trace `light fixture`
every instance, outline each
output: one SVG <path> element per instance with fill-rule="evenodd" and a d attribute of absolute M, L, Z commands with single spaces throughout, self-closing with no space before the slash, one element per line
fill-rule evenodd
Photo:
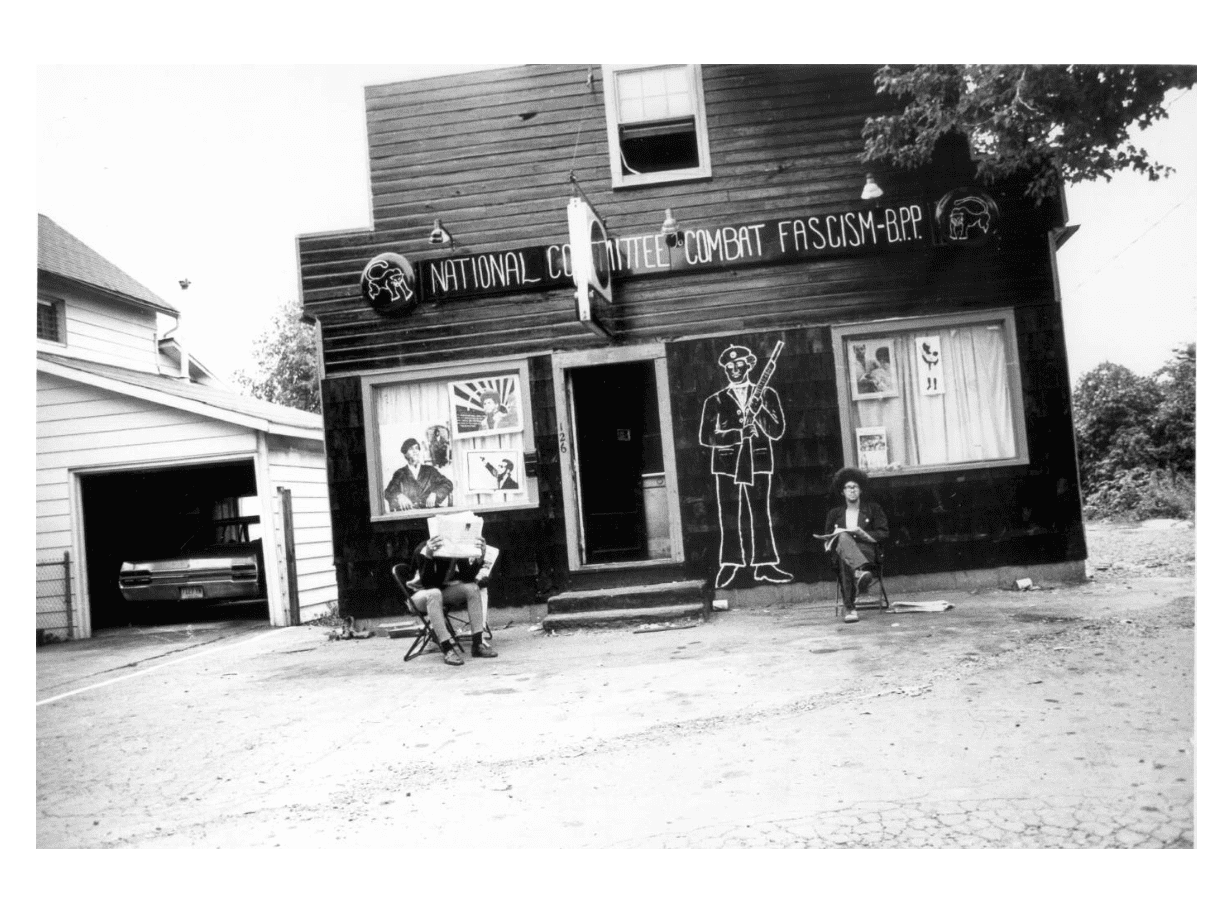
<path fill-rule="evenodd" d="M 883 192 L 876 182 L 872 173 L 867 174 L 861 197 L 862 200 L 869 200 L 878 198 L 882 196 Z"/>
<path fill-rule="evenodd" d="M 673 216 L 670 208 L 665 209 L 665 218 L 660 230 L 660 233 L 664 235 L 668 248 L 677 246 L 681 239 L 681 233 L 679 224 Z"/>
<path fill-rule="evenodd" d="M 440 219 L 435 219 L 428 238 L 429 243 L 434 244 L 449 244 L 452 248 L 454 243 L 452 235 L 443 227 Z"/>

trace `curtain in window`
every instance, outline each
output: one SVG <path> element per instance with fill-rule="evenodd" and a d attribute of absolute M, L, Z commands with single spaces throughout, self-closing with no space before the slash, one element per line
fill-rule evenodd
<path fill-rule="evenodd" d="M 522 452 L 523 432 L 493 434 L 481 437 L 453 439 L 451 420 L 450 381 L 426 381 L 391 384 L 375 388 L 376 440 L 380 489 L 384 489 L 397 469 L 406 464 L 400 446 L 406 438 L 414 438 L 421 444 L 425 463 L 433 465 L 455 485 L 447 506 L 479 507 L 527 500 L 524 481 L 522 491 L 471 491 L 467 474 L 467 453 L 499 450 Z M 432 442 L 434 429 L 439 428 L 448 436 L 450 456 L 446 465 L 434 462 Z"/>
<path fill-rule="evenodd" d="M 853 402 L 857 428 L 885 427 L 889 465 L 918 466 L 1012 458 L 1016 455 L 1004 329 L 1001 323 L 919 330 L 893 337 L 897 396 Z M 917 340 L 940 337 L 940 393 L 930 394 L 921 388 Z"/>

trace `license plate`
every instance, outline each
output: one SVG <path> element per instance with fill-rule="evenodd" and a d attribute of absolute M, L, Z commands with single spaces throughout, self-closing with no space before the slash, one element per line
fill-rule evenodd
<path fill-rule="evenodd" d="M 197 586 L 180 587 L 180 600 L 201 599 L 204 597 L 204 592 L 203 587 Z"/>

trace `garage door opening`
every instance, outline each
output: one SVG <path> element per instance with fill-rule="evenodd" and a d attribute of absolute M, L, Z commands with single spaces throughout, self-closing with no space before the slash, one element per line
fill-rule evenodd
<path fill-rule="evenodd" d="M 81 485 L 91 626 L 95 630 L 132 626 L 150 626 L 226 620 L 268 620 L 255 471 L 250 461 L 81 476 Z M 124 591 L 120 586 L 124 567 Z"/>

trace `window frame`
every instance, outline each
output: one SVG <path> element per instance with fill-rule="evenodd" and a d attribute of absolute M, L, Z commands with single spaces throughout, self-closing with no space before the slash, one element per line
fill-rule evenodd
<path fill-rule="evenodd" d="M 905 318 L 895 318 L 831 325 L 831 337 L 841 430 L 844 465 L 855 466 L 859 464 L 852 413 L 852 404 L 846 359 L 846 341 L 849 337 L 863 335 L 898 335 L 924 329 L 938 329 L 999 321 L 1004 327 L 1006 369 L 1011 403 L 1015 450 L 1014 457 L 866 470 L 870 477 L 893 477 L 907 475 L 923 475 L 1030 464 L 1030 458 L 1023 401 L 1020 356 L 1013 308 L 996 308 Z"/>
<path fill-rule="evenodd" d="M 56 319 L 57 338 L 51 339 L 38 334 L 38 328 L 36 322 L 36 342 L 62 346 L 67 346 L 66 307 L 63 299 L 38 294 L 37 299 L 38 309 L 46 306 L 51 307 Z"/>
<path fill-rule="evenodd" d="M 535 509 L 540 505 L 539 479 L 526 474 L 526 457 L 536 453 L 534 427 L 529 384 L 529 365 L 527 359 L 513 360 L 503 359 L 466 362 L 445 366 L 411 369 L 364 375 L 361 379 L 362 412 L 369 484 L 369 518 L 372 523 L 396 522 L 444 514 L 471 511 L 480 515 L 495 512 Z M 376 422 L 377 410 L 374 397 L 381 387 L 428 382 L 447 383 L 502 374 L 517 374 L 522 424 L 522 468 L 526 499 L 520 502 L 479 505 L 464 504 L 447 507 L 422 508 L 393 512 L 385 511 L 384 493 L 389 477 L 397 466 L 383 466 L 379 449 L 380 442 Z M 451 444 L 457 444 L 456 430 L 450 420 Z"/>
<path fill-rule="evenodd" d="M 703 81 L 700 64 L 628 64 L 622 65 L 604 64 L 602 68 L 610 168 L 613 189 L 618 189 L 687 181 L 709 179 L 712 175 Z M 659 69 L 678 66 L 684 68 L 693 106 L 698 150 L 698 167 L 639 174 L 624 174 L 621 165 L 621 154 L 617 90 L 617 75 L 633 71 Z"/>

